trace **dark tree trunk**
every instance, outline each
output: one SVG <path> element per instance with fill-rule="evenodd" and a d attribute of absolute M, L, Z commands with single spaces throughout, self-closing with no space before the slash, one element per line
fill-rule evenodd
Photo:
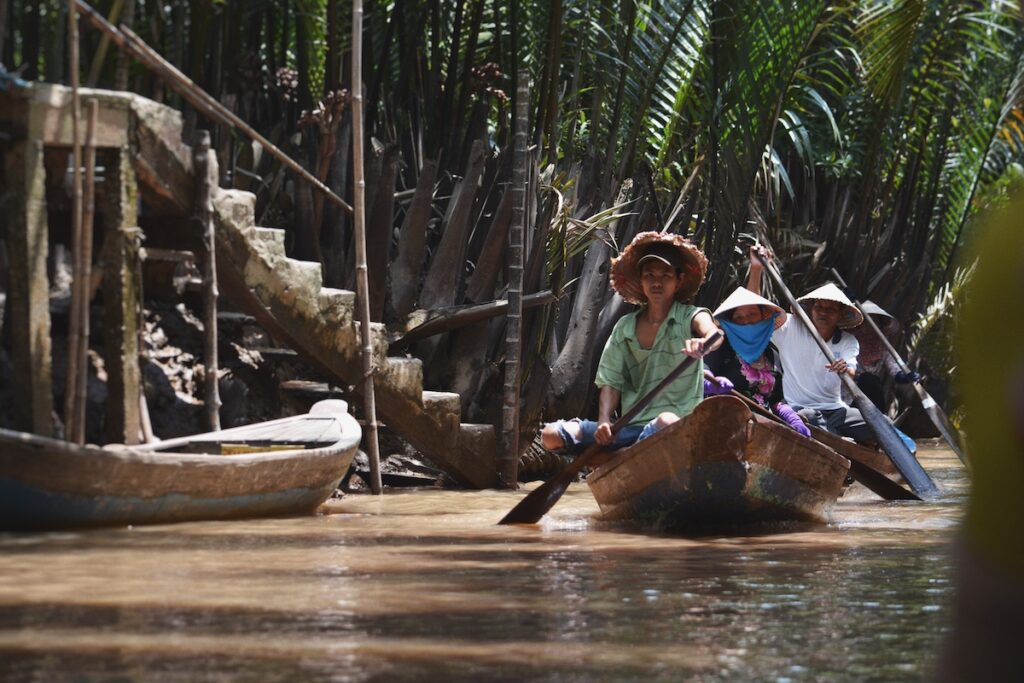
<path fill-rule="evenodd" d="M 400 320 L 410 313 L 414 306 L 424 259 L 427 227 L 432 204 L 437 165 L 437 161 L 429 160 L 423 164 L 414 195 L 399 232 L 398 254 L 392 267 L 392 279 L 391 286 L 392 304 L 396 315 Z"/>
<path fill-rule="evenodd" d="M 385 297 L 387 289 L 389 256 L 394 220 L 394 194 L 399 162 L 399 153 L 397 145 L 390 145 L 383 154 L 382 173 L 377 185 L 377 190 L 373 206 L 369 209 L 369 219 L 367 223 L 367 257 L 371 319 L 375 321 L 383 321 Z"/>

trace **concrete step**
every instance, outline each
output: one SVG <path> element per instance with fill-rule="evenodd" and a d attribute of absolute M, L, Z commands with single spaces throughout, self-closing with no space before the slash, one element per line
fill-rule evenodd
<path fill-rule="evenodd" d="M 322 269 L 320 263 L 305 261 L 289 258 L 284 258 L 277 261 L 274 265 L 274 270 L 282 289 L 282 299 L 287 303 L 294 303 L 305 312 L 314 316 L 318 311 L 313 310 L 318 304 L 319 293 L 322 286 Z"/>
<path fill-rule="evenodd" d="M 425 413 L 444 428 L 447 433 L 453 436 L 458 434 L 460 421 L 461 399 L 460 394 L 448 392 L 422 391 L 422 403 Z"/>
<path fill-rule="evenodd" d="M 459 441 L 460 449 L 471 454 L 488 453 L 497 453 L 497 437 L 494 427 L 489 424 L 483 424 L 461 423 L 459 427 Z"/>
<path fill-rule="evenodd" d="M 255 208 L 256 198 L 254 194 L 247 191 L 217 188 L 213 193 L 212 200 L 216 211 L 228 218 L 236 225 L 242 227 L 255 227 Z"/>
<path fill-rule="evenodd" d="M 422 398 L 423 379 L 422 362 L 417 358 L 386 357 L 382 368 L 378 369 L 376 382 L 384 382 L 412 401 L 419 402 Z"/>
<path fill-rule="evenodd" d="M 389 343 L 386 326 L 382 323 L 370 322 L 370 328 L 371 344 L 375 361 L 374 366 L 379 370 L 383 367 L 387 354 Z M 355 338 L 361 349 L 361 323 L 354 320 L 353 325 L 355 334 Z"/>
<path fill-rule="evenodd" d="M 260 243 L 265 246 L 265 253 L 276 258 L 281 258 L 285 257 L 285 231 L 281 229 L 257 227 L 253 227 L 245 231 L 252 241 Z"/>
<path fill-rule="evenodd" d="M 346 326 L 351 324 L 353 319 L 356 293 L 347 290 L 322 287 L 318 296 L 318 302 L 321 318 L 328 324 L 340 326 Z"/>

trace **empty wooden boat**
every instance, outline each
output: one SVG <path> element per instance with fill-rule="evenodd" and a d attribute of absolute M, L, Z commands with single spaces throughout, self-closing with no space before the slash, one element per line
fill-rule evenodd
<path fill-rule="evenodd" d="M 727 395 L 704 400 L 692 414 L 647 439 L 617 453 L 586 478 L 605 519 L 634 521 L 667 529 L 789 520 L 823 521 L 842 490 L 850 462 L 827 446 L 801 436 L 788 427 L 751 412 L 741 400 Z"/>
<path fill-rule="evenodd" d="M 332 494 L 350 466 L 361 439 L 361 429 L 342 400 L 318 402 L 308 414 L 141 446 L 82 446 L 14 431 L 0 430 L 0 529 L 58 529 L 88 526 L 162 523 L 195 520 L 272 516 L 311 512 Z"/>

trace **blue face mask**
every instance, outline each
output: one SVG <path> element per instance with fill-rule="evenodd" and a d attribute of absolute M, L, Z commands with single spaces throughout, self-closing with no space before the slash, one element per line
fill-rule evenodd
<path fill-rule="evenodd" d="M 762 356 L 770 341 L 775 328 L 775 323 L 778 313 L 774 313 L 771 318 L 756 323 L 743 325 L 733 323 L 726 320 L 719 320 L 719 323 L 724 330 L 728 341 L 739 357 L 748 363 L 752 363 L 756 361 Z"/>

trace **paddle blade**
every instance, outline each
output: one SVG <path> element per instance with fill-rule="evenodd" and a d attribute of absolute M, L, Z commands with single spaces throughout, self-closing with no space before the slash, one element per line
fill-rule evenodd
<path fill-rule="evenodd" d="M 567 473 L 570 468 L 567 468 L 532 491 L 525 497 L 498 522 L 502 525 L 513 524 L 535 524 L 549 511 L 565 492 L 570 484 L 575 478 L 578 468 L 572 468 L 571 472 Z"/>
<path fill-rule="evenodd" d="M 854 480 L 860 483 L 873 492 L 886 500 L 922 500 L 919 496 L 901 486 L 873 468 L 859 461 L 847 456 L 850 461 L 850 473 Z"/>
<path fill-rule="evenodd" d="M 937 487 L 914 456 L 905 445 L 892 424 L 863 393 L 856 389 L 854 384 L 853 389 L 854 402 L 865 421 L 874 432 L 882 449 L 888 456 L 915 493 L 921 496 L 935 496 L 938 492 Z"/>
<path fill-rule="evenodd" d="M 945 414 L 934 399 L 929 395 L 920 382 L 915 382 L 914 387 L 921 401 L 922 406 L 928 416 L 943 438 L 965 466 L 969 466 L 963 451 L 959 439 L 954 436 L 952 427 L 949 423 Z"/>

